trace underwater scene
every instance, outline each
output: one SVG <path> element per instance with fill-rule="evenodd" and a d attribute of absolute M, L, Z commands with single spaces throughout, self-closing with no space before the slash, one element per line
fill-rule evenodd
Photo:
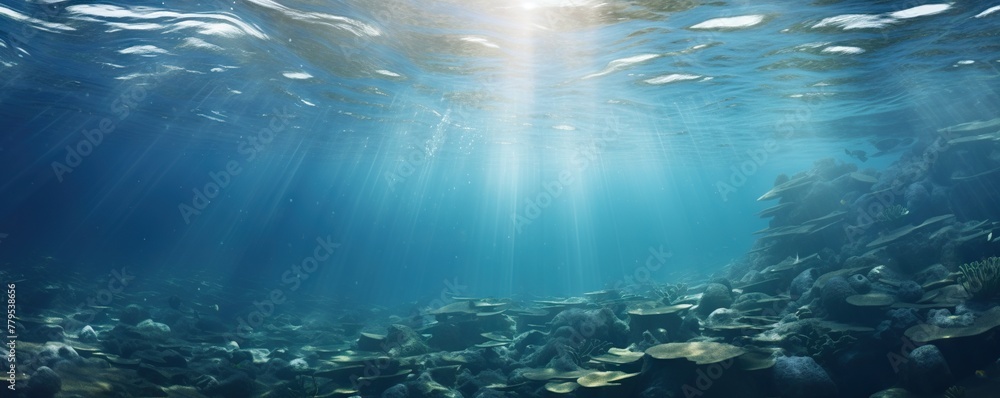
<path fill-rule="evenodd" d="M 334 397 L 951 398 L 1000 396 L 1000 1 L 407 0 L 236 0 L 232 1 L 0 0 L 0 275 L 6 302 L 1 397 Z"/>

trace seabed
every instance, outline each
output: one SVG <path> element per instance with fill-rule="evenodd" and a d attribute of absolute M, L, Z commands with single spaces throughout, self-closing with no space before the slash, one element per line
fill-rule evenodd
<path fill-rule="evenodd" d="M 529 301 L 492 297 L 452 297 L 440 308 L 385 308 L 301 297 L 265 302 L 239 321 L 220 313 L 217 303 L 224 294 L 221 282 L 164 278 L 159 284 L 119 290 L 103 306 L 86 301 L 99 286 L 71 275 L 51 275 L 43 265 L 4 273 L 5 280 L 22 281 L 18 293 L 15 391 L 4 389 L 5 396 L 26 397 L 852 397 L 1000 397 L 1000 337 L 1000 233 L 996 192 L 985 188 L 998 165 L 990 155 L 996 135 L 973 130 L 951 138 L 917 143 L 886 171 L 860 170 L 854 164 L 819 160 L 811 170 L 780 178 L 759 200 L 778 202 L 759 214 L 772 219 L 750 252 L 709 279 L 636 284 L 569 297 L 540 297 Z M 979 202 L 981 208 L 957 204 Z"/>

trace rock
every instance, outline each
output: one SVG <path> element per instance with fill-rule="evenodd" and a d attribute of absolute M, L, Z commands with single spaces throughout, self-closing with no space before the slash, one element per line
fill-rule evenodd
<path fill-rule="evenodd" d="M 289 362 L 280 358 L 271 358 L 267 363 L 267 367 L 278 379 L 285 380 L 294 380 L 297 374 L 295 369 L 289 365 Z"/>
<path fill-rule="evenodd" d="M 384 390 L 380 397 L 383 398 L 405 398 L 409 397 L 409 393 L 407 387 L 402 384 L 397 384 L 385 390 Z"/>
<path fill-rule="evenodd" d="M 401 324 L 394 324 L 389 326 L 385 341 L 388 342 L 389 352 L 390 356 L 399 356 L 404 357 L 420 355 L 430 352 L 430 349 L 421 336 L 409 327 Z"/>
<path fill-rule="evenodd" d="M 242 398 L 254 396 L 255 382 L 245 373 L 239 372 L 216 384 L 209 384 L 205 391 L 207 395 L 228 398 Z"/>
<path fill-rule="evenodd" d="M 165 374 L 161 372 L 153 365 L 142 363 L 136 370 L 136 374 L 143 379 L 155 384 L 162 385 L 169 385 L 170 379 Z"/>
<path fill-rule="evenodd" d="M 668 397 L 672 396 L 673 392 L 664 387 L 660 386 L 651 386 L 642 391 L 639 395 L 639 398 L 655 398 Z M 700 393 L 701 391 L 694 390 Z"/>
<path fill-rule="evenodd" d="M 954 380 L 949 367 L 940 351 L 936 346 L 928 344 L 917 348 L 910 352 L 906 359 L 906 362 L 902 364 L 900 378 L 902 384 L 907 390 L 920 394 L 937 394 L 942 392 L 952 385 Z"/>
<path fill-rule="evenodd" d="M 935 264 L 920 272 L 915 276 L 915 280 L 919 281 L 923 284 L 925 284 L 942 280 L 949 276 L 950 272 L 946 267 L 940 264 Z"/>
<path fill-rule="evenodd" d="M 307 362 L 304 358 L 296 358 L 290 361 L 289 360 L 289 365 L 294 369 L 298 371 L 302 371 L 306 370 L 310 367 L 309 366 Z"/>
<path fill-rule="evenodd" d="M 708 315 L 713 311 L 720 308 L 727 308 L 732 304 L 733 300 L 731 292 L 726 286 L 718 283 L 710 283 L 707 286 L 698 303 L 698 312 L 704 315 Z"/>
<path fill-rule="evenodd" d="M 270 350 L 262 348 L 250 348 L 245 350 L 248 351 L 252 354 L 252 361 L 255 363 L 262 363 L 266 362 L 269 358 L 270 354 Z"/>
<path fill-rule="evenodd" d="M 193 381 L 193 385 L 201 392 L 206 393 L 214 390 L 218 388 L 219 384 L 218 380 L 214 376 L 208 375 L 203 374 L 196 377 Z"/>
<path fill-rule="evenodd" d="M 931 195 L 926 186 L 920 182 L 915 182 L 906 188 L 904 195 L 905 207 L 914 212 L 922 212 L 928 207 L 931 202 Z"/>
<path fill-rule="evenodd" d="M 429 373 L 423 373 L 414 380 L 406 383 L 407 390 L 415 396 L 425 398 L 461 398 L 463 394 L 442 385 L 433 379 Z M 399 398 L 408 396 L 406 395 Z"/>
<path fill-rule="evenodd" d="M 871 281 L 879 281 L 883 279 L 894 280 L 898 280 L 902 278 L 899 274 L 891 269 L 884 265 L 880 265 L 871 269 L 868 273 L 867 278 Z"/>
<path fill-rule="evenodd" d="M 701 327 L 698 317 L 693 313 L 688 313 L 682 322 L 679 330 L 674 333 L 676 336 L 672 339 L 680 341 L 685 341 L 700 335 Z"/>
<path fill-rule="evenodd" d="M 847 297 L 857 294 L 845 278 L 837 276 L 829 279 L 822 288 L 821 293 L 821 303 L 831 317 L 838 319 L 845 319 L 851 317 L 853 307 L 846 303 Z"/>
<path fill-rule="evenodd" d="M 708 283 L 715 283 L 723 285 L 731 292 L 733 288 L 731 283 L 728 279 L 724 278 L 714 278 Z"/>
<path fill-rule="evenodd" d="M 560 312 L 551 322 L 552 331 L 567 326 L 576 331 L 592 330 L 594 332 L 589 337 L 608 342 L 618 347 L 628 346 L 629 325 L 615 316 L 615 313 L 608 308 L 589 310 L 571 309 Z"/>
<path fill-rule="evenodd" d="M 29 341 L 42 343 L 52 341 L 64 341 L 65 336 L 64 334 L 64 330 L 61 326 L 45 324 L 39 326 L 31 332 L 26 340 Z"/>
<path fill-rule="evenodd" d="M 781 357 L 776 360 L 773 370 L 773 377 L 774 383 L 782 398 L 829 398 L 837 396 L 837 387 L 825 370 L 810 357 Z"/>
<path fill-rule="evenodd" d="M 183 368 L 187 368 L 187 361 L 183 355 L 174 350 L 168 349 L 161 352 L 164 361 L 168 367 Z"/>
<path fill-rule="evenodd" d="M 742 315 L 741 311 L 725 308 L 719 308 L 712 312 L 706 319 L 705 324 L 708 327 L 717 327 L 734 324 Z"/>
<path fill-rule="evenodd" d="M 866 276 L 860 274 L 856 274 L 847 279 L 848 282 L 855 291 L 860 294 L 865 294 L 871 292 L 871 286 L 869 281 Z"/>
<path fill-rule="evenodd" d="M 540 345 L 544 345 L 546 341 L 546 335 L 538 330 L 530 330 L 514 337 L 514 349 L 520 352 L 524 352 L 527 347 L 533 345 L 535 346 Z"/>
<path fill-rule="evenodd" d="M 109 315 L 109 311 L 97 308 L 88 308 L 84 309 L 80 309 L 76 312 L 69 315 L 69 318 L 83 324 L 101 324 L 111 322 L 113 322 Z"/>
<path fill-rule="evenodd" d="M 46 366 L 41 366 L 32 374 L 27 384 L 28 397 L 45 398 L 54 397 L 61 389 L 62 383 L 61 378 L 50 368 Z"/>
<path fill-rule="evenodd" d="M 239 349 L 232 352 L 231 354 L 230 361 L 234 364 L 239 364 L 245 361 L 250 361 L 248 362 L 253 363 L 254 357 L 252 352 L 248 350 Z"/>
<path fill-rule="evenodd" d="M 666 341 L 668 337 L 664 331 L 666 330 L 658 329 L 659 334 L 661 335 L 662 339 L 656 337 L 651 331 L 647 330 L 642 333 L 642 340 L 632 345 L 634 351 L 644 351 L 649 348 L 656 345 L 662 344 L 662 341 Z"/>
<path fill-rule="evenodd" d="M 136 331 L 146 339 L 156 341 L 165 340 L 170 335 L 170 328 L 165 324 L 155 322 L 150 319 L 143 320 L 136 327 Z"/>
<path fill-rule="evenodd" d="M 194 326 L 197 329 L 204 332 L 219 333 L 224 333 L 228 331 L 228 325 L 216 317 L 208 316 L 201 316 L 195 321 Z"/>
<path fill-rule="evenodd" d="M 53 343 L 45 346 L 38 354 L 37 359 L 44 365 L 50 368 L 56 368 L 60 362 L 71 362 L 77 364 L 82 364 L 83 361 L 75 350 L 70 346 L 60 343 Z"/>
<path fill-rule="evenodd" d="M 877 328 L 874 337 L 881 340 L 888 341 L 892 341 L 897 340 L 903 337 L 903 333 L 909 328 L 921 322 L 917 315 L 917 311 L 912 308 L 889 309 L 886 314 L 888 318 L 880 323 Z"/>
<path fill-rule="evenodd" d="M 303 374 L 309 371 L 308 363 L 302 358 L 295 358 L 289 361 L 279 358 L 271 358 L 267 364 L 267 368 L 272 370 L 277 378 L 285 380 L 294 380 L 297 375 Z"/>
<path fill-rule="evenodd" d="M 483 398 L 508 398 L 509 396 L 500 391 L 484 388 L 490 385 L 506 385 L 508 381 L 507 377 L 502 373 L 495 370 L 485 370 L 473 375 L 467 368 L 463 367 L 456 377 L 456 385 L 463 396 Z M 495 392 L 500 394 L 493 394 Z"/>
<path fill-rule="evenodd" d="M 853 268 L 870 267 L 875 267 L 879 262 L 878 258 L 875 255 L 869 254 L 862 256 L 857 256 L 849 257 L 847 260 L 846 259 L 842 268 L 847 269 Z M 869 274 L 869 280 L 871 277 Z"/>
<path fill-rule="evenodd" d="M 900 284 L 897 291 L 897 297 L 902 301 L 910 303 L 914 303 L 920 300 L 923 296 L 923 290 L 920 285 L 913 281 L 905 281 Z"/>
<path fill-rule="evenodd" d="M 577 333 L 570 326 L 563 326 L 553 331 L 550 335 L 550 340 L 542 346 L 538 347 L 530 352 L 523 356 L 524 363 L 530 367 L 554 368 L 559 370 L 568 371 L 577 370 L 578 366 L 572 355 L 575 346 L 570 338 Z"/>
<path fill-rule="evenodd" d="M 158 367 L 187 368 L 187 361 L 181 354 L 171 349 L 162 350 L 154 349 L 145 349 L 147 350 L 137 351 L 132 355 L 133 359 L 138 359 L 147 364 Z"/>
<path fill-rule="evenodd" d="M 955 316 L 947 309 L 929 309 L 927 317 L 927 323 L 944 328 L 949 328 L 971 326 L 975 320 L 973 313 L 967 312 L 959 314 L 957 309 Z"/>
<path fill-rule="evenodd" d="M 103 334 L 102 338 L 100 342 L 107 352 L 123 357 L 128 358 L 134 353 L 138 351 L 152 349 L 157 341 L 151 339 L 139 331 L 137 327 L 122 324 L 118 324 L 111 330 Z"/>
<path fill-rule="evenodd" d="M 124 308 L 119 316 L 119 322 L 132 326 L 135 326 L 141 322 L 150 318 L 150 312 L 135 304 L 131 304 Z"/>
<path fill-rule="evenodd" d="M 793 279 L 789 287 L 789 293 L 794 300 L 803 295 L 813 287 L 817 272 L 814 268 L 810 268 L 803 271 Z"/>
<path fill-rule="evenodd" d="M 765 293 L 754 292 L 750 292 L 738 296 L 734 301 L 731 307 L 733 308 L 740 309 L 741 306 L 745 306 L 753 304 L 754 302 L 766 300 L 773 298 Z"/>
<path fill-rule="evenodd" d="M 89 343 L 98 341 L 98 336 L 95 330 L 89 325 L 85 325 L 77 335 L 78 339 L 83 342 L 87 342 Z"/>

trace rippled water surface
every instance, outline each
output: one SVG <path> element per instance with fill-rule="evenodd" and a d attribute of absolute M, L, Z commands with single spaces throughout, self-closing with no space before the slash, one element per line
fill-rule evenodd
<path fill-rule="evenodd" d="M 376 301 L 432 296 L 455 280 L 470 294 L 564 294 L 596 289 L 630 274 L 654 252 L 672 254 L 652 278 L 672 281 L 710 273 L 745 252 L 764 222 L 753 214 L 767 206 L 755 201 L 781 173 L 795 174 L 823 157 L 883 169 L 916 141 L 932 139 L 941 127 L 999 117 L 1000 3 L 889 1 L 744 2 L 539 0 L 533 1 L 371 1 L 97 2 L 38 0 L 0 3 L 0 115 L 4 121 L 0 147 L 0 253 L 10 259 L 49 257 L 103 272 L 112 264 L 129 264 L 141 273 L 171 275 L 207 272 L 235 276 L 234 288 L 277 280 L 284 270 L 314 253 L 318 240 L 340 244 L 308 282 L 312 291 Z"/>

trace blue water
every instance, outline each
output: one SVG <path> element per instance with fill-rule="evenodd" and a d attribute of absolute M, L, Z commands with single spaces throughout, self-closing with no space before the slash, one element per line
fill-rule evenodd
<path fill-rule="evenodd" d="M 647 274 L 657 282 L 706 278 L 750 249 L 756 231 L 768 225 L 754 214 L 774 203 L 756 201 L 781 173 L 793 175 L 825 157 L 882 170 L 907 149 L 898 147 L 877 157 L 871 140 L 933 137 L 941 127 L 999 116 L 1000 13 L 993 2 L 932 3 L 909 1 L 738 2 L 448 1 L 323 2 L 254 0 L 234 2 L 2 2 L 0 20 L 0 262 L 4 268 L 53 263 L 98 277 L 126 265 L 138 279 L 222 279 L 230 290 L 260 292 L 283 285 L 286 272 L 298 272 L 303 294 L 377 303 L 428 302 L 442 294 L 539 297 L 578 294 Z M 866 163 L 847 155 L 845 149 L 867 151 Z"/>

